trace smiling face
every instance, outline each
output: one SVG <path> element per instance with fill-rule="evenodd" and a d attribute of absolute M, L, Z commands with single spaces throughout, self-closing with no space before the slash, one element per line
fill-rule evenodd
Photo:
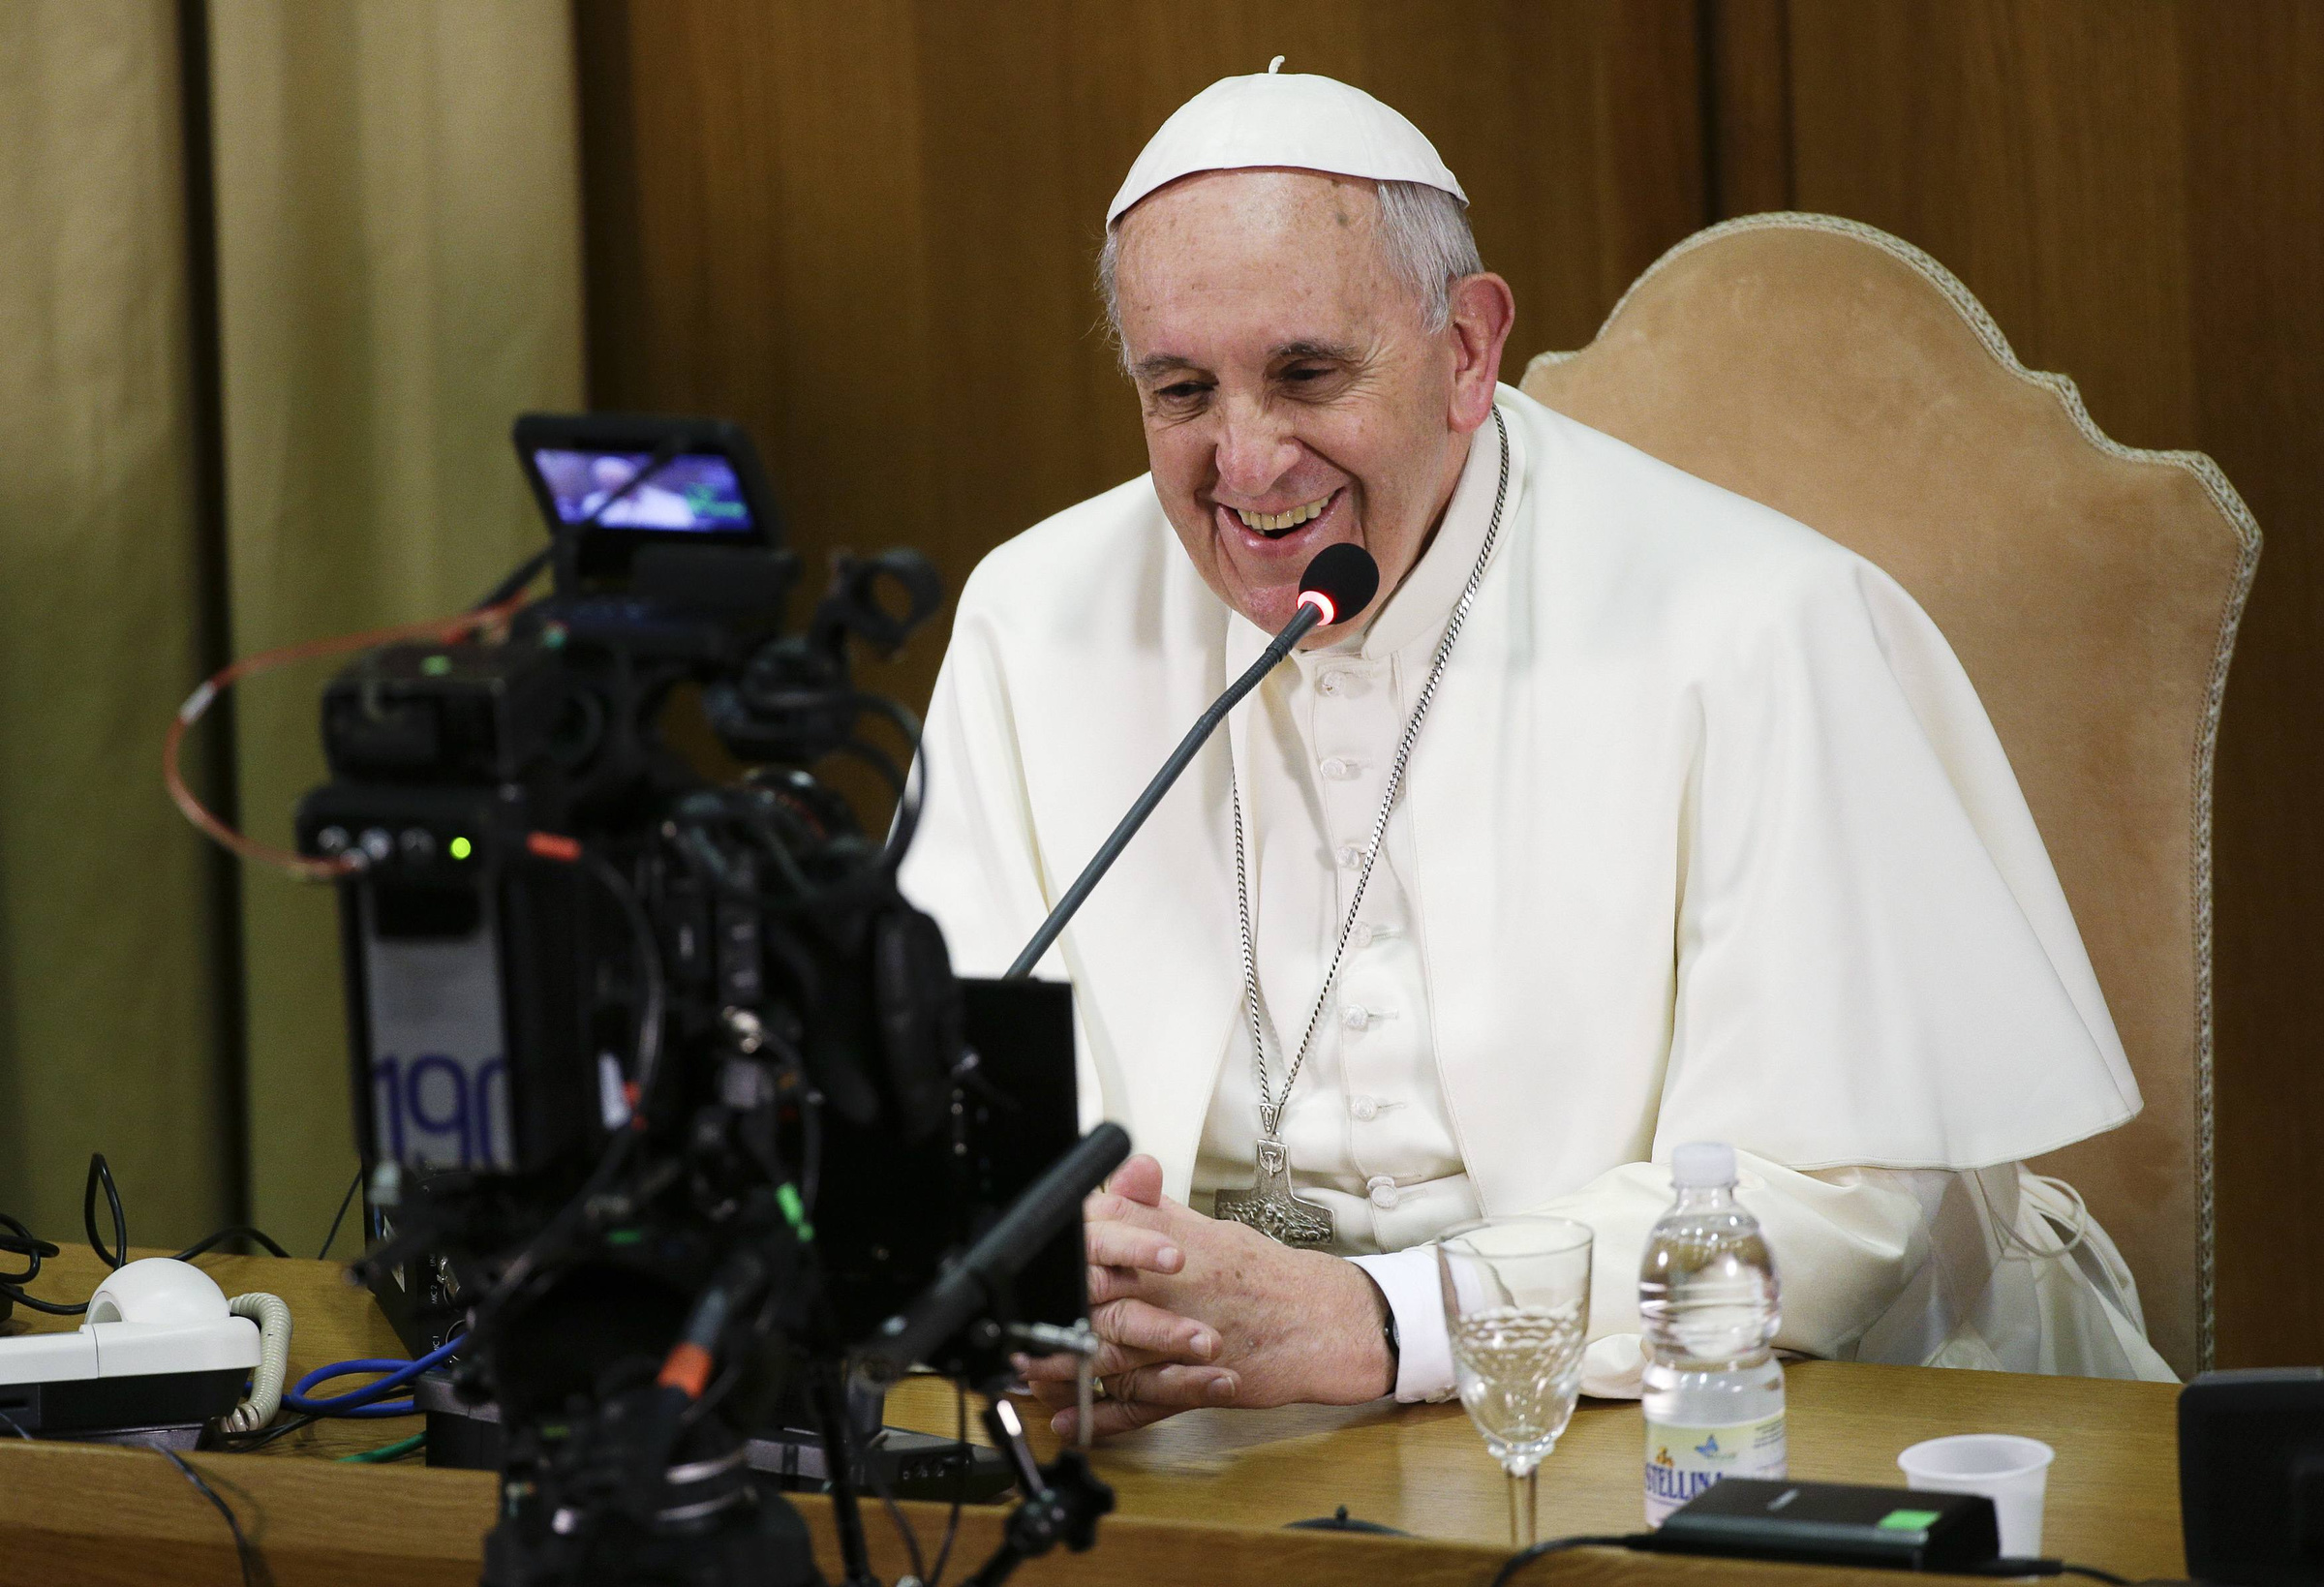
<path fill-rule="evenodd" d="M 1262 628 L 1276 630 L 1294 615 L 1300 573 L 1322 547 L 1344 540 L 1363 545 L 1379 563 L 1383 603 L 1419 560 L 1456 484 L 1472 433 L 1485 420 L 1511 314 L 1507 286 L 1494 276 L 1468 276 L 1455 289 L 1452 323 L 1432 333 L 1418 296 L 1391 272 L 1379 241 L 1379 205 L 1371 183 L 1299 170 L 1221 170 L 1186 178 L 1146 198 L 1119 222 L 1116 278 L 1124 351 L 1138 389 L 1155 490 L 1190 559 L 1215 595 Z"/>

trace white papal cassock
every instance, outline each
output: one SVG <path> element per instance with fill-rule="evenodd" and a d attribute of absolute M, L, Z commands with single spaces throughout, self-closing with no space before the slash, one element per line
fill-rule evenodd
<path fill-rule="evenodd" d="M 1296 1180 L 1333 1210 L 1339 1251 L 1362 1262 L 1390 1297 L 1403 1341 L 1400 1398 L 1441 1397 L 1452 1377 L 1425 1239 L 1466 1216 L 1534 1210 L 1579 1219 L 1597 1232 L 1586 1390 L 1636 1392 L 1636 1266 L 1669 1196 L 1668 1150 L 1686 1140 L 1731 1141 L 1781 1272 L 1784 1347 L 1822 1357 L 2169 1378 L 2144 1337 L 2130 1274 L 2070 1192 L 2018 1163 L 2132 1117 L 2139 1094 L 2048 858 L 1980 703 L 1936 626 L 1881 570 L 1787 517 L 1683 473 L 1503 386 L 1512 466 L 1500 535 L 1418 743 L 1341 975 L 1283 1119 Z M 1278 669 L 1196 761 L 1044 962 L 1076 987 L 1084 1114 L 1118 1120 L 1192 1204 L 1249 1181 L 1256 1119 L 1237 921 L 1229 772 L 1245 800 L 1260 975 L 1276 1085 L 1321 985 L 1402 725 L 1485 536 L 1501 457 L 1488 422 L 1427 554 L 1362 632 Z M 927 727 L 927 814 L 903 872 L 905 892 L 939 919 L 963 974 L 1002 969 L 1199 712 L 1259 653 L 1268 637 L 1210 595 L 1142 477 L 1057 515 L 992 553 L 966 584 Z"/>

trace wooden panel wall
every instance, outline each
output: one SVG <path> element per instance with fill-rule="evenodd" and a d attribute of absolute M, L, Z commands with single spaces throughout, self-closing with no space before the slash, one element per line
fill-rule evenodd
<path fill-rule="evenodd" d="M 2104 431 L 2134 446 L 2200 448 L 2217 460 L 2257 516 L 2267 542 L 2229 682 L 2218 757 L 2216 823 L 2218 1364 L 2324 1359 L 2324 1235 L 2291 1208 L 2313 1198 L 2308 1176 L 2324 1157 L 2324 1067 L 2314 1056 L 2324 1013 L 2324 474 L 2315 446 L 2324 395 L 2324 9 L 2301 0 L 2106 4 L 2095 0 L 1792 0 L 1777 22 L 1788 43 L 1789 203 L 1880 225 L 1932 252 L 1980 296 L 2029 366 L 2070 374 Z"/>
<path fill-rule="evenodd" d="M 580 0 L 595 405 L 716 412 L 747 423 L 763 448 L 805 552 L 913 542 L 934 553 L 952 590 L 1001 538 L 1146 468 L 1133 399 L 1103 337 L 1091 272 L 1107 201 L 1153 127 L 1199 87 L 1269 59 L 1368 84 L 1429 132 L 1471 191 L 1484 254 L 1516 286 L 1519 351 L 1584 343 L 1631 278 L 1704 220 L 1695 0 L 1544 4 L 1537 0 L 1202 0 L 1154 6 L 1109 0 Z M 943 645 L 937 630 L 873 682 L 924 702 Z"/>
<path fill-rule="evenodd" d="M 1150 129 L 1196 88 L 1270 57 L 1360 82 L 1414 117 L 1470 188 L 1483 251 L 1517 290 L 1512 374 L 1536 351 L 1582 346 L 1625 286 L 1672 241 L 1724 215 L 1792 206 L 1868 220 L 1930 250 L 1983 298 L 2029 364 L 2073 375 L 2101 426 L 2127 443 L 2210 450 L 2248 499 L 2270 539 L 2231 683 L 2218 778 L 2218 1052 L 2221 1364 L 2324 1358 L 2324 1234 L 2297 1235 L 2306 1163 L 2324 1159 L 2324 1067 L 2308 1056 L 2324 1013 L 2324 829 L 2312 812 L 2324 762 L 2324 473 L 2313 460 L 2314 414 L 2324 409 L 2324 9 L 2299 0 L 579 0 L 595 404 L 732 415 L 757 435 L 807 553 L 910 541 L 934 552 L 952 587 L 1000 538 L 1145 467 L 1132 402 L 1104 343 L 1088 277 L 1106 200 Z M 943 646 L 937 631 L 868 681 L 922 702 Z"/>

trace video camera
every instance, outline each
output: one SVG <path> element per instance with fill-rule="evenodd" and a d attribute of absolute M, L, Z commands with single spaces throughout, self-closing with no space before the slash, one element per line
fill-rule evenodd
<path fill-rule="evenodd" d="M 363 1267 L 415 1352 L 458 1342 L 457 1396 L 495 1405 L 504 1434 L 502 1519 L 488 1542 L 486 1581 L 817 1581 L 798 1518 L 749 1477 L 749 1440 L 768 1428 L 810 1428 L 846 1535 L 872 1432 L 848 1407 L 848 1361 L 878 1345 L 891 1371 L 917 1358 L 987 1386 L 1005 1379 L 1007 1352 L 1087 1339 L 1078 1200 L 1127 1148 L 1115 1129 L 1077 1143 L 1069 993 L 1057 985 L 955 980 L 939 930 L 896 890 L 918 812 L 917 725 L 902 708 L 854 687 L 850 649 L 893 650 L 939 605 L 939 580 L 916 551 L 836 559 L 830 586 L 800 628 L 782 622 L 799 570 L 747 436 L 703 420 L 529 414 L 515 423 L 515 448 L 551 530 L 550 546 L 486 598 L 497 637 L 388 645 L 356 658 L 326 687 L 321 729 L 332 779 L 305 797 L 295 822 L 301 853 L 338 862 L 354 1109 L 376 1242 Z M 886 834 L 872 837 L 816 767 L 842 755 L 872 769 L 897 801 Z M 689 712 L 741 775 L 715 775 L 679 750 L 670 725 Z M 545 564 L 552 593 L 527 605 L 521 592 Z"/>

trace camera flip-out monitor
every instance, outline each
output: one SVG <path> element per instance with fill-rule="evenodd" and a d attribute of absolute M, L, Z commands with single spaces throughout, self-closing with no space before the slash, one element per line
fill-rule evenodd
<path fill-rule="evenodd" d="M 780 546 L 780 518 L 755 451 L 742 430 L 723 421 L 636 414 L 528 414 L 517 420 L 512 439 L 544 518 L 560 535 L 573 537 L 574 571 L 587 580 L 619 580 L 642 546 L 678 543 L 750 548 Z"/>

